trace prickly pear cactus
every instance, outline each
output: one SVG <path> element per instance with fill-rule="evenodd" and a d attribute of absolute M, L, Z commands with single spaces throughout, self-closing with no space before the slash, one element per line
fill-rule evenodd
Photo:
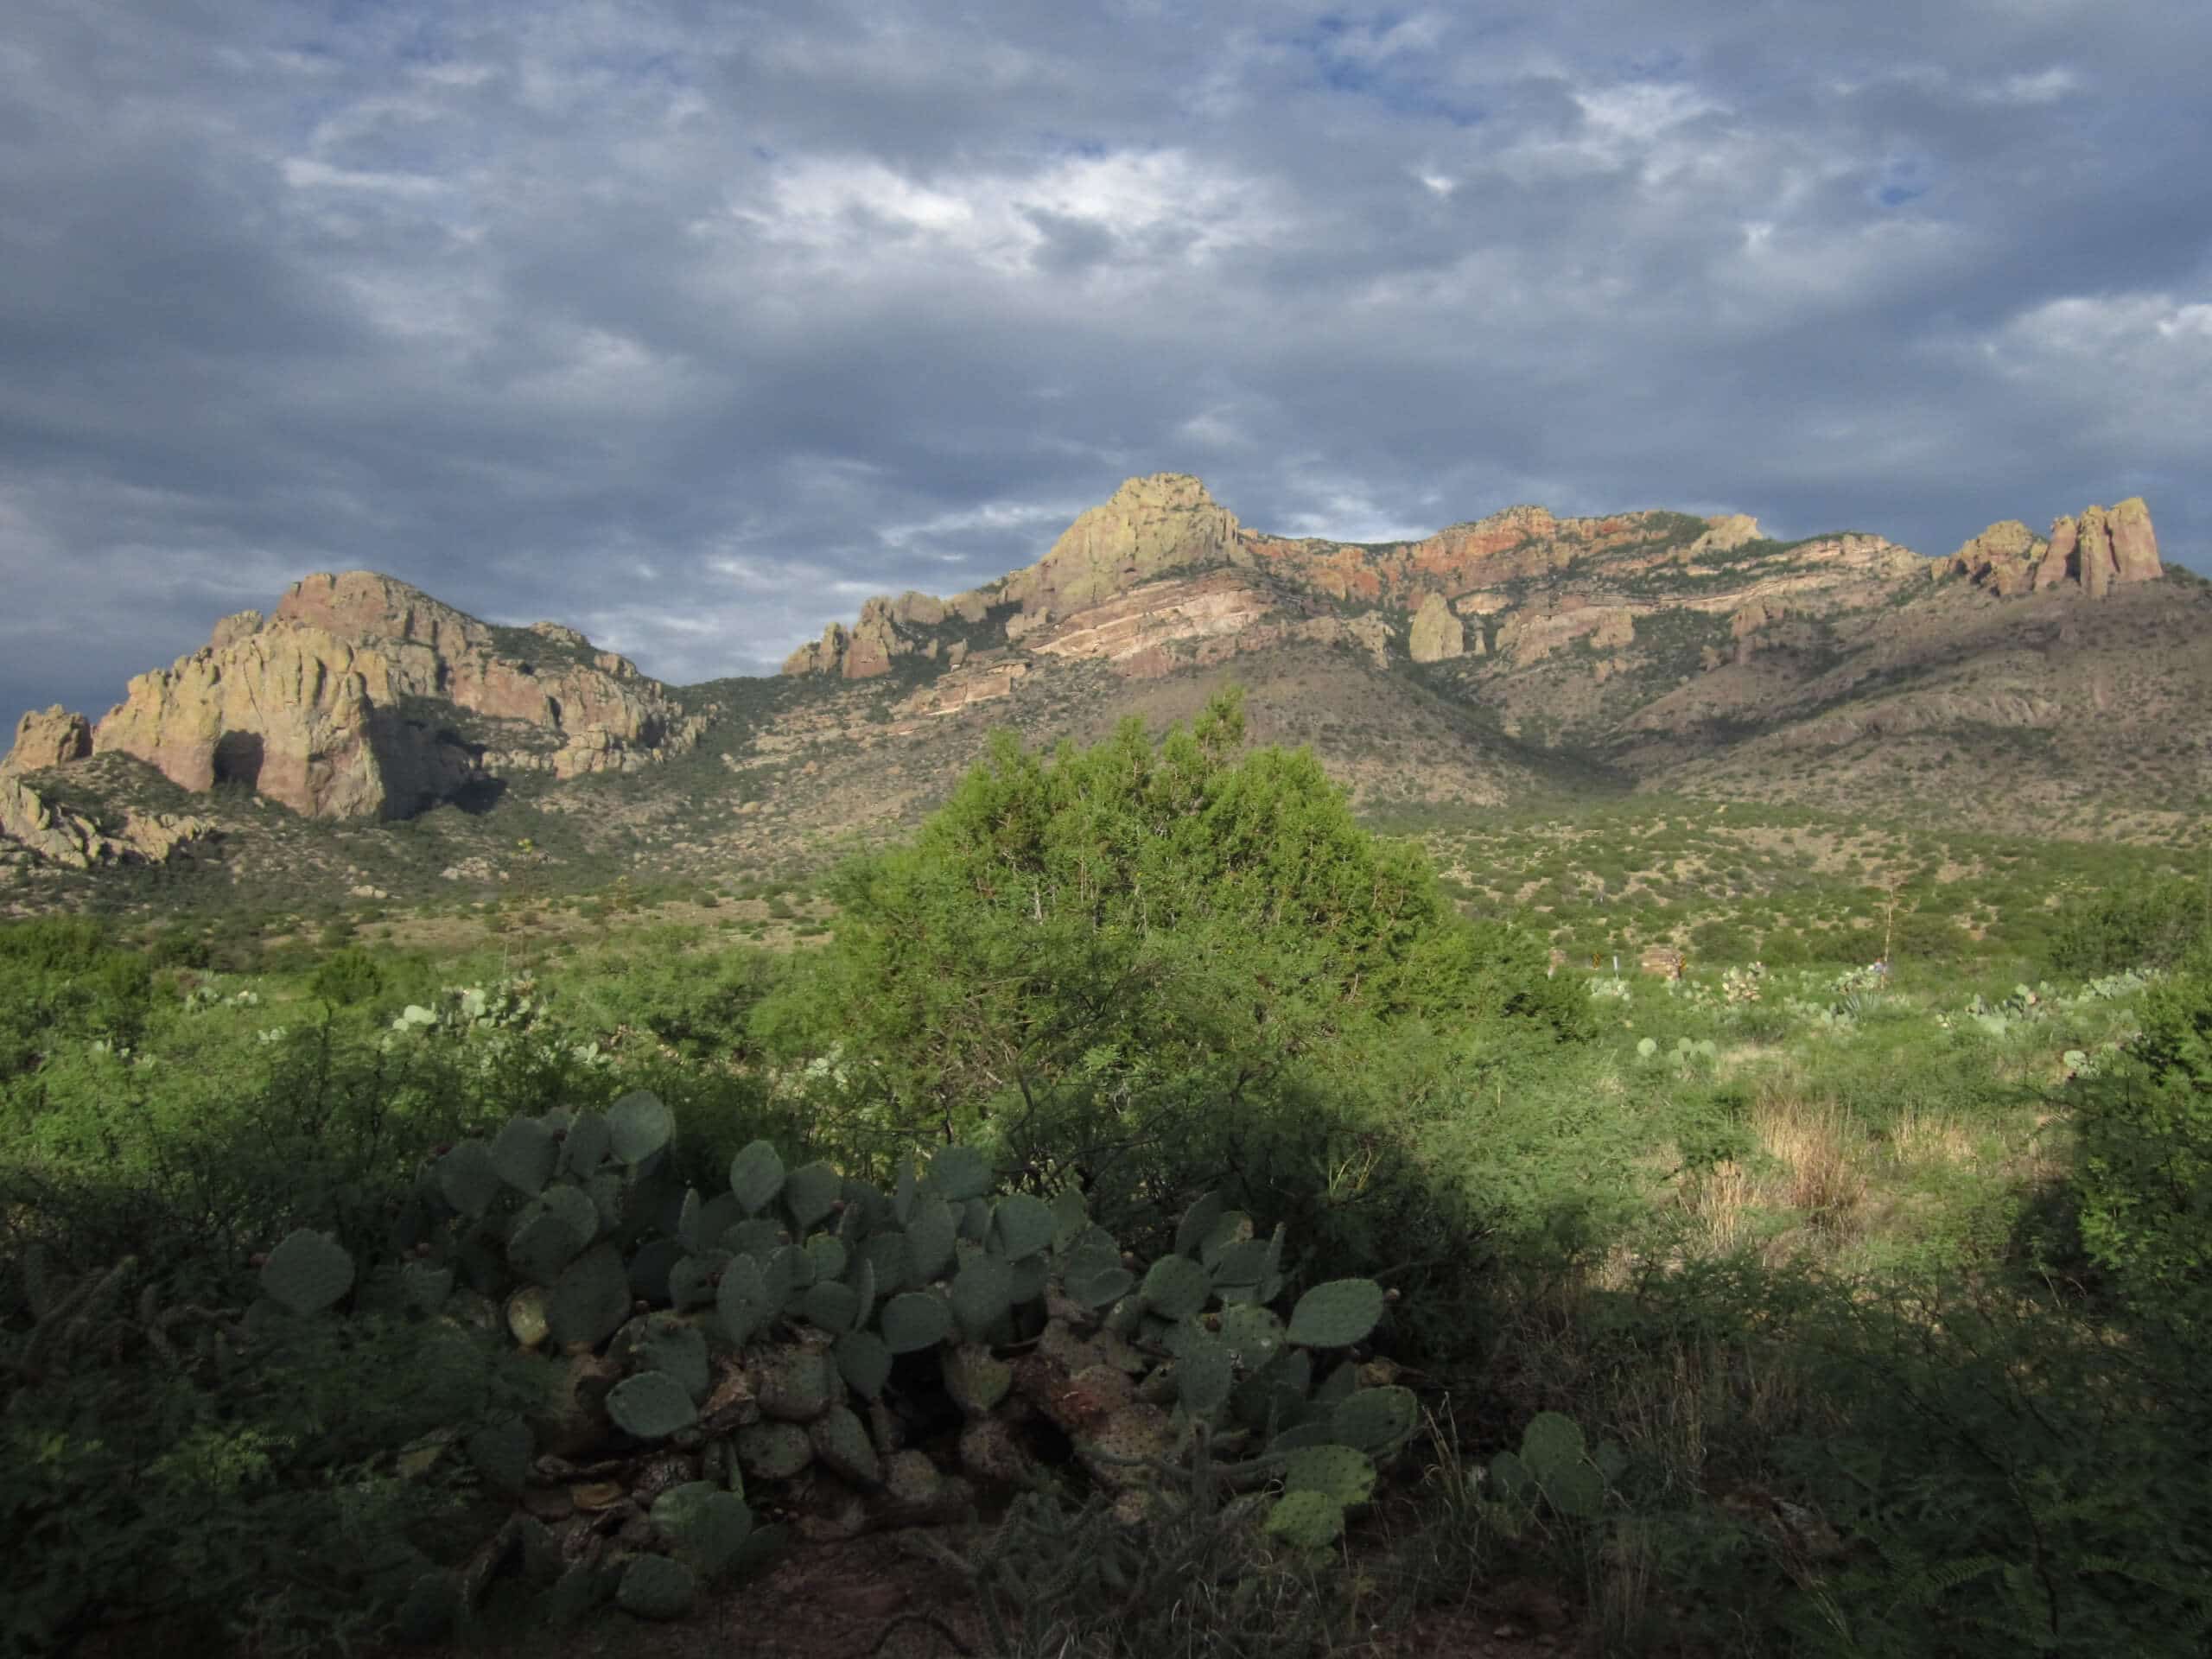
<path fill-rule="evenodd" d="M 690 1567 L 666 1555 L 642 1554 L 632 1558 L 624 1571 L 617 1593 L 617 1603 L 623 1610 L 641 1618 L 664 1621 L 683 1618 L 690 1612 L 698 1592 L 697 1576 Z"/>
<path fill-rule="evenodd" d="M 1086 1216 L 1080 1192 L 996 1192 L 990 1159 L 971 1147 L 944 1147 L 876 1190 L 817 1161 L 792 1167 L 766 1141 L 741 1148 L 710 1191 L 685 1185 L 675 1173 L 673 1115 L 641 1090 L 593 1110 L 519 1119 L 427 1160 L 390 1238 L 394 1263 L 359 1268 L 365 1297 L 388 1279 L 413 1317 L 467 1332 L 543 1369 L 553 1408 L 463 1436 L 470 1466 L 519 1506 L 512 1520 L 552 1608 L 578 1615 L 608 1599 L 640 1618 L 681 1618 L 709 1583 L 762 1565 L 785 1535 L 753 1523 L 753 1503 L 807 1491 L 805 1511 L 900 1525 L 964 1513 L 978 1488 L 1030 1487 L 1071 1456 L 1123 1520 L 1136 1521 L 1199 1458 L 1264 1509 L 1268 1528 L 1289 1546 L 1331 1544 L 1419 1424 L 1413 1395 L 1384 1381 L 1363 1384 L 1359 1353 L 1389 1310 L 1383 1287 L 1356 1278 L 1314 1286 L 1285 1313 L 1284 1236 L 1210 1196 L 1184 1212 L 1170 1253 L 1141 1264 Z M 357 1289 L 355 1261 L 329 1240 L 302 1232 L 272 1250 L 262 1277 L 268 1300 L 302 1317 L 327 1313 Z M 1557 1507 L 1582 1504 L 1596 1465 L 1545 1427 L 1522 1451 L 1526 1481 Z M 651 1524 L 590 1531 L 589 1559 L 558 1571 L 567 1548 L 524 1510 L 578 1510 L 581 1522 L 627 1503 Z M 909 1447 L 906 1425 L 957 1417 L 960 1433 Z"/>
<path fill-rule="evenodd" d="M 353 1286 L 356 1268 L 350 1254 L 327 1236 L 301 1229 L 286 1236 L 268 1256 L 261 1274 L 262 1289 L 270 1298 L 297 1315 L 320 1313 L 340 1301 Z"/>

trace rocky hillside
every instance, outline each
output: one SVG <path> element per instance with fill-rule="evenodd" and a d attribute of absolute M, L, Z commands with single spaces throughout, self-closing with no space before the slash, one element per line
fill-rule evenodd
<path fill-rule="evenodd" d="M 2166 812 L 2212 789 L 2212 753 L 2195 734 L 2212 728 L 2212 612 L 2197 579 L 2163 567 L 2148 507 L 2139 498 L 2059 519 L 2044 537 L 2015 520 L 1994 524 L 1947 559 L 1924 556 L 1875 534 L 1844 533 L 1781 544 L 1748 518 L 1645 512 L 1574 519 L 1523 505 L 1404 543 L 1351 544 L 1276 537 L 1243 526 L 1187 475 L 1135 479 L 1076 521 L 1038 563 L 984 588 L 944 599 L 914 594 L 878 599 L 791 657 L 784 672 L 807 679 L 896 680 L 891 728 L 917 740 L 927 722 L 996 703 L 1009 719 L 1062 670 L 1096 664 L 1142 703 L 1144 682 L 1278 659 L 1294 647 L 1331 647 L 1344 685 L 1313 695 L 1347 712 L 1390 709 L 1397 692 L 1353 682 L 1351 665 L 1429 694 L 1467 729 L 1449 763 L 1486 772 L 1493 786 L 1433 790 L 1434 768 L 1402 768 L 1405 794 L 1482 799 L 1560 760 L 1604 769 L 1630 786 L 1810 798 L 1881 811 L 1925 789 L 1889 774 L 1939 770 L 1961 791 L 2001 788 L 2005 811 L 2063 817 L 2106 802 Z M 1387 742 L 1345 757 L 1349 772 L 1394 767 Z"/>
<path fill-rule="evenodd" d="M 556 778 L 639 770 L 696 745 L 709 715 L 684 710 L 671 693 L 620 656 L 594 651 L 581 633 L 548 622 L 524 630 L 495 628 L 384 575 L 354 572 L 309 576 L 290 588 L 270 615 L 248 610 L 218 622 L 206 647 L 130 681 L 125 697 L 95 724 L 61 708 L 24 715 L 0 772 L 15 777 L 70 767 L 96 753 L 131 755 L 190 792 L 232 783 L 310 818 L 402 818 L 519 772 L 546 772 Z"/>
<path fill-rule="evenodd" d="M 2148 508 L 2139 499 L 2058 519 L 2045 537 L 2005 520 L 1940 559 L 1856 531 L 1777 543 L 1750 518 L 1642 512 L 1574 519 L 1524 505 L 1411 542 L 1353 545 L 1248 529 L 1192 477 L 1135 478 L 1075 521 L 1033 564 L 967 594 L 880 596 L 790 657 L 780 677 L 671 690 L 564 627 L 499 628 L 371 572 L 304 579 L 270 613 L 226 618 L 204 648 L 139 678 L 97 725 L 61 709 L 24 716 L 5 763 L 0 836 L 77 869 L 159 859 L 215 838 L 354 885 L 384 865 L 353 831 L 341 861 L 236 804 L 279 803 L 306 821 L 372 824 L 458 801 L 470 811 L 438 815 L 438 873 L 467 880 L 526 836 L 545 858 L 677 874 L 800 855 L 828 837 L 880 833 L 926 810 L 1001 725 L 1035 741 L 1099 736 L 1123 717 L 1180 718 L 1227 678 L 1244 683 L 1256 738 L 1309 745 L 1368 807 L 1492 808 L 1557 790 L 1654 790 L 1813 803 L 1878 817 L 1939 809 L 2039 832 L 2164 835 L 2187 829 L 2212 791 L 2212 588 L 2161 562 Z"/>

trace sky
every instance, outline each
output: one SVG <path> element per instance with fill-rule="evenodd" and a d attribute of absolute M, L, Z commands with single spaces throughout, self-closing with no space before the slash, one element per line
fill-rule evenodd
<path fill-rule="evenodd" d="M 1853 527 L 1945 554 L 1987 524 L 2146 495 L 2168 557 L 2212 570 L 2212 7 L 2164 0 L 1601 0 L 1401 8 L 880 0 L 7 0 L 0 27 L 0 711 L 60 702 L 99 715 L 133 675 L 196 647 L 213 622 L 313 570 L 378 568 L 493 620 L 563 620 L 675 682 L 761 671 L 874 592 L 955 592 L 1034 560 L 1073 516 L 1136 473 L 1192 471 L 1249 526 L 1354 540 L 1407 537 L 1524 501 L 1572 513 L 1643 507 L 1751 512 L 1781 537 Z"/>

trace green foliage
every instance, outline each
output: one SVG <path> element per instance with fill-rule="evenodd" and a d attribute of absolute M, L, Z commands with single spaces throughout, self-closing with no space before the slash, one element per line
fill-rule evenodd
<path fill-rule="evenodd" d="M 2071 899 L 2062 908 L 2050 942 L 2048 959 L 2052 974 L 2068 978 L 2088 978 L 2134 968 L 2171 966 L 2186 956 L 2196 942 L 2212 938 L 2212 890 L 2202 879 L 2169 878 L 2162 880 L 2124 884 Z"/>
<path fill-rule="evenodd" d="M 2118 1273 L 2129 1293 L 2145 1308 L 2196 1326 L 2212 1320 L 2212 950 L 2143 995 L 2142 1032 L 2128 1059 L 2080 1083 L 2079 1224 L 2091 1258 Z"/>
<path fill-rule="evenodd" d="M 372 952 L 357 946 L 348 946 L 327 955 L 308 984 L 311 994 L 337 1006 L 345 1007 L 372 1001 L 382 993 L 385 984 L 383 972 Z"/>
<path fill-rule="evenodd" d="M 1424 1014 L 1516 1022 L 1548 1038 L 1582 1029 L 1584 1010 L 1543 976 L 1541 943 L 1461 921 L 1419 853 L 1366 835 L 1310 754 L 1264 748 L 1240 754 L 1242 708 L 1231 698 L 1157 744 L 1134 722 L 1094 748 L 1035 755 L 1001 738 L 910 846 L 854 861 L 832 881 L 840 916 L 834 939 L 793 982 L 764 1001 L 756 1027 L 773 1053 L 840 1074 L 831 1101 L 871 1124 L 988 1128 L 1022 1156 L 1084 1137 L 1099 1112 L 1118 1115 L 1166 1082 L 1183 1095 L 1277 1095 L 1294 1075 L 1352 1068 L 1368 1034 Z"/>

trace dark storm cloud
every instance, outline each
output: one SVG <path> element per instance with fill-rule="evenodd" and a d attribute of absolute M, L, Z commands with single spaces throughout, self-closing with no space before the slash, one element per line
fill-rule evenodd
<path fill-rule="evenodd" d="M 1416 532 L 1525 499 L 1573 512 L 1649 505 L 1756 512 L 1780 535 L 1858 526 L 1943 552 L 1989 521 L 2146 493 L 2169 550 L 2202 563 L 2212 534 L 2212 109 L 2197 85 L 2212 40 L 2205 9 L 2044 0 L 1835 7 L 1648 0 L 1558 9 L 825 4 L 749 9 L 695 0 L 323 3 L 234 0 L 17 0 L 0 41 L 0 709 L 60 698 L 92 708 L 307 569 L 372 565 L 500 620 L 570 620 L 674 679 L 760 670 L 874 590 L 955 590 L 1034 558 L 1071 515 L 1134 471 L 1195 470 L 1248 524 L 1364 538 Z"/>

